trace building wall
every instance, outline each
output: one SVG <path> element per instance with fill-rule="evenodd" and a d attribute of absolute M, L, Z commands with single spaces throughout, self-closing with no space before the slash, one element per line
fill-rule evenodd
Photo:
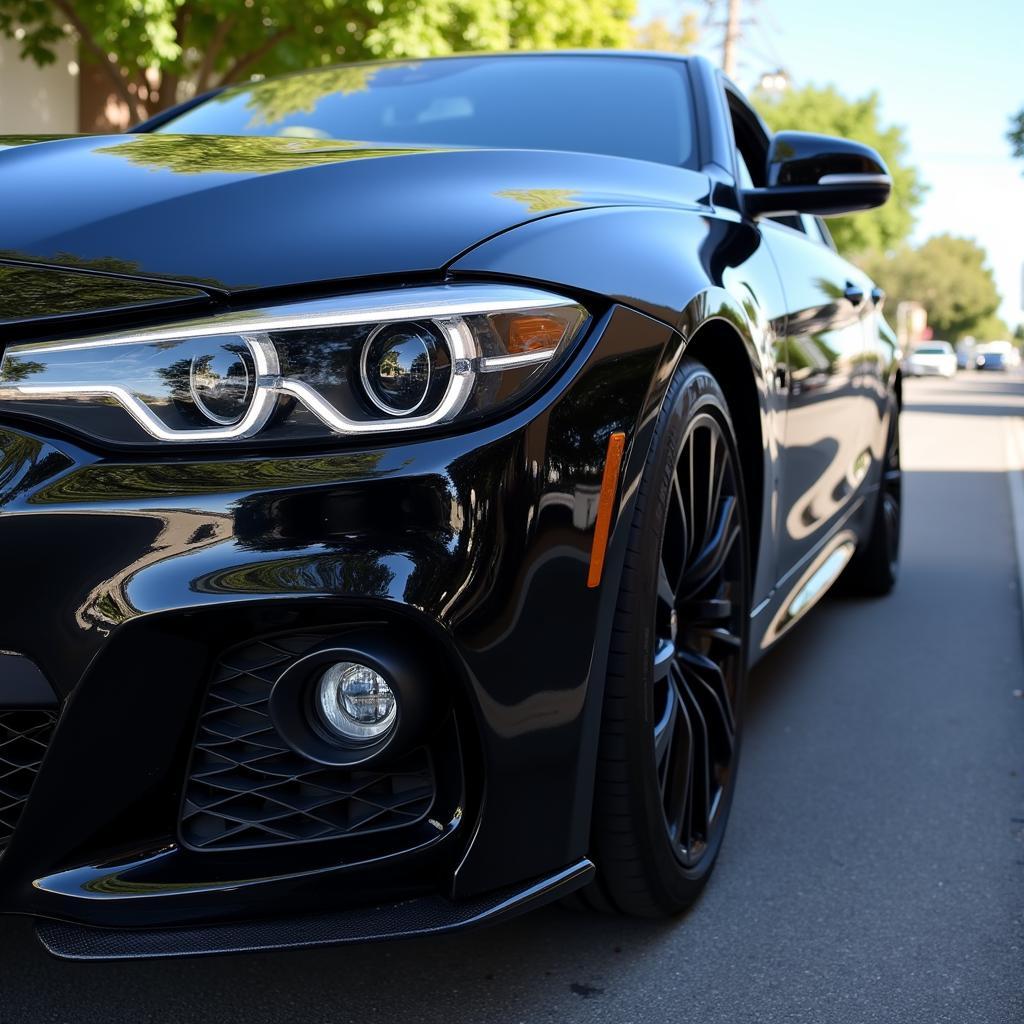
<path fill-rule="evenodd" d="M 20 43 L 0 36 L 0 134 L 57 134 L 74 133 L 79 130 L 79 85 L 77 76 L 76 47 L 72 40 L 64 40 L 57 46 L 57 60 L 43 69 L 20 57 Z"/>

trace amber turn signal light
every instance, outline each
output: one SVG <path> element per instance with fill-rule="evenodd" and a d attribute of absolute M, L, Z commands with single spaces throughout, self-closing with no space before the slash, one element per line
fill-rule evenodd
<path fill-rule="evenodd" d="M 556 318 L 537 315 L 510 317 L 508 339 L 508 354 L 521 354 L 555 349 L 561 341 L 566 331 L 565 322 Z"/>

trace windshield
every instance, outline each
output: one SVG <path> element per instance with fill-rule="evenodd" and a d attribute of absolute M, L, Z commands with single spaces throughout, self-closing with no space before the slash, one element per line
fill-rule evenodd
<path fill-rule="evenodd" d="M 920 346 L 915 349 L 915 354 L 922 355 L 947 355 L 952 353 L 951 347 L 943 345 L 930 345 L 928 346 Z"/>
<path fill-rule="evenodd" d="M 313 71 L 226 90 L 154 129 L 164 134 L 277 135 L 387 143 L 577 151 L 633 158 L 677 166 L 693 166 L 695 130 L 684 62 L 673 60 L 576 55 L 534 55 L 478 58 L 448 58 L 417 62 L 352 65 Z"/>

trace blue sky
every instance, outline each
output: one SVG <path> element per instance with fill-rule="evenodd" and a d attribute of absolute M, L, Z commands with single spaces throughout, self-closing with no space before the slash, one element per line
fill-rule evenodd
<path fill-rule="evenodd" d="M 943 231 L 975 238 L 986 249 L 1004 300 L 1001 314 L 1012 326 L 1022 319 L 1022 267 L 1024 252 L 1024 162 L 1012 162 L 1005 136 L 1009 116 L 1024 105 L 1024 0 L 855 0 L 851 4 L 827 0 L 743 0 L 743 15 L 756 23 L 745 26 L 738 80 L 749 89 L 764 71 L 783 65 L 797 85 L 834 83 L 844 94 L 854 98 L 876 89 L 881 95 L 885 121 L 905 126 L 912 156 L 931 189 L 919 213 L 915 241 Z M 641 16 L 664 15 L 692 8 L 703 19 L 703 6 L 664 0 L 639 0 Z M 717 60 L 720 28 L 703 29 L 702 49 Z"/>

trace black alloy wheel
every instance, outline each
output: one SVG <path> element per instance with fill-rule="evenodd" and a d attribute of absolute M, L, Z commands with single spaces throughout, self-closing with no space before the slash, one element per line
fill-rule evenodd
<path fill-rule="evenodd" d="M 866 596 L 884 596 L 892 590 L 898 580 L 902 510 L 902 474 L 900 452 L 899 406 L 895 395 L 891 395 L 884 457 L 879 467 L 879 481 L 867 535 L 861 539 L 858 549 L 842 579 L 842 589 L 845 593 Z"/>
<path fill-rule="evenodd" d="M 673 474 L 667 523 L 662 537 L 655 618 L 654 685 L 654 750 L 665 823 L 679 859 L 687 868 L 698 864 L 724 822 L 723 799 L 734 770 L 740 676 L 743 664 L 745 559 L 738 491 L 738 469 L 719 420 L 710 413 L 701 413 L 690 423 Z"/>
<path fill-rule="evenodd" d="M 750 542 L 740 460 L 725 395 L 709 371 L 695 360 L 685 359 L 669 388 L 637 494 L 612 636 L 596 782 L 592 850 L 599 876 L 580 898 L 592 907 L 646 916 L 677 913 L 695 901 L 715 864 L 729 812 L 739 755 L 750 599 Z"/>
<path fill-rule="evenodd" d="M 900 435 L 898 411 L 894 409 L 891 420 L 881 486 L 881 496 L 882 512 L 885 528 L 886 551 L 890 577 L 894 584 L 898 575 L 902 506 L 902 473 L 900 455 Z"/>

